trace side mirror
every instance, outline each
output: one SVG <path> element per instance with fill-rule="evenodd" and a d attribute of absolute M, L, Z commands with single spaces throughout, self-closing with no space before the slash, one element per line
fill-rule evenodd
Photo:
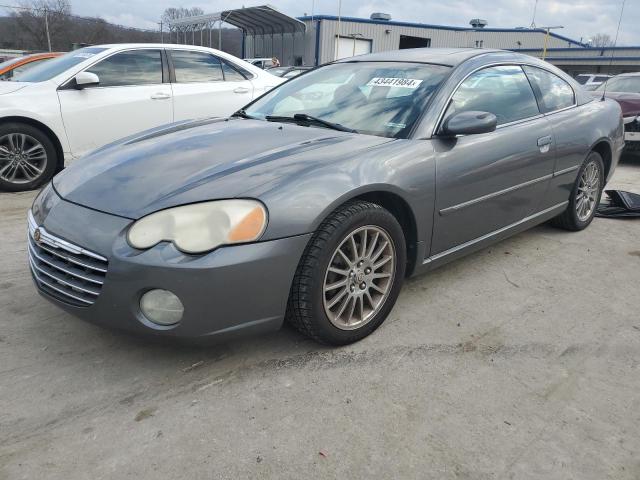
<path fill-rule="evenodd" d="M 448 136 L 465 135 L 488 133 L 494 131 L 497 126 L 497 117 L 493 114 L 489 112 L 479 111 L 465 111 L 453 115 L 446 119 L 443 126 L 443 133 Z"/>
<path fill-rule="evenodd" d="M 74 77 L 76 85 L 74 86 L 78 89 L 83 89 L 87 87 L 96 86 L 98 85 L 100 81 L 98 76 L 93 73 L 84 71 L 79 73 Z"/>

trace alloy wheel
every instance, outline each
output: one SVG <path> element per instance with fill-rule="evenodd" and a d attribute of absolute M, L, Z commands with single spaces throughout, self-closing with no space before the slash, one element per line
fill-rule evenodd
<path fill-rule="evenodd" d="M 600 170 L 595 162 L 588 163 L 581 176 L 576 196 L 575 208 L 578 219 L 582 222 L 587 221 L 591 216 L 595 210 L 598 199 L 600 187 Z"/>
<path fill-rule="evenodd" d="M 380 227 L 369 225 L 358 228 L 350 233 L 340 244 L 333 254 L 324 277 L 323 294 L 324 311 L 332 324 L 341 330 L 353 330 L 361 327 L 373 319 L 383 306 L 392 288 L 396 265 L 396 254 L 394 245 L 389 234 Z"/>
<path fill-rule="evenodd" d="M 36 139 L 28 134 L 20 133 L 10 133 L 0 137 L 0 179 L 10 183 L 21 184 L 32 182 L 41 176 L 45 170 L 47 163 L 47 154 L 44 146 Z"/>

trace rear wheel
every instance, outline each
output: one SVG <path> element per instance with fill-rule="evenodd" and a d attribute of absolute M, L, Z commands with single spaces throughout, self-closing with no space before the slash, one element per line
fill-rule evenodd
<path fill-rule="evenodd" d="M 58 160 L 55 148 L 49 137 L 40 130 L 28 124 L 16 123 L 7 123 L 0 126 L 0 189 L 7 191 L 22 191 L 35 189 L 51 178 L 55 172 Z"/>
<path fill-rule="evenodd" d="M 405 273 L 406 253 L 405 241 L 402 229 L 393 215 L 379 205 L 363 201 L 354 201 L 346 204 L 335 211 L 323 222 L 310 241 L 301 260 L 295 275 L 288 304 L 287 318 L 290 323 L 304 334 L 322 343 L 341 345 L 354 342 L 367 336 L 383 323 L 397 299 Z"/>
<path fill-rule="evenodd" d="M 580 169 L 570 197 L 569 203 L 566 210 L 560 215 L 552 220 L 552 224 L 557 227 L 572 231 L 578 231 L 587 227 L 593 219 L 601 197 L 602 191 L 604 187 L 604 166 L 602 158 L 600 154 L 596 152 L 591 152 Z"/>

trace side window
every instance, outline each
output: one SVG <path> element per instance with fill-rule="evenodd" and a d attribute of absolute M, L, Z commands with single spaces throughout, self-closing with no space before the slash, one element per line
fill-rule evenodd
<path fill-rule="evenodd" d="M 525 75 L 519 66 L 497 66 L 483 69 L 469 76 L 459 87 L 453 96 L 444 118 L 448 118 L 451 114 L 467 111 L 484 111 L 492 113 L 497 117 L 499 125 L 539 115 L 539 111 L 535 96 Z"/>
<path fill-rule="evenodd" d="M 556 75 L 539 68 L 534 67 L 524 66 L 525 71 L 537 93 L 541 101 L 541 109 L 546 113 L 573 106 L 575 102 L 574 92 L 571 86 L 565 81 Z"/>
<path fill-rule="evenodd" d="M 93 66 L 89 67 L 86 71 L 96 74 L 100 80 L 99 87 L 126 86 L 131 86 L 153 84 L 162 84 L 162 63 L 160 50 L 134 50 L 118 53 L 109 57 Z"/>
<path fill-rule="evenodd" d="M 227 61 L 222 60 L 222 67 L 224 75 L 224 81 L 241 81 L 246 80 L 245 76 L 237 69 L 233 66 L 226 62 Z"/>
<path fill-rule="evenodd" d="M 223 81 L 224 77 L 220 60 L 216 57 L 207 53 L 182 50 L 171 50 L 171 56 L 175 71 L 176 83 L 208 82 Z"/>

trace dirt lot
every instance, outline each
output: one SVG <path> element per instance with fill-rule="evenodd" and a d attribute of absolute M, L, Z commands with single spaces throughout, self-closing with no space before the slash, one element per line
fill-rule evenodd
<path fill-rule="evenodd" d="M 425 276 L 408 281 L 390 318 L 375 334 L 358 344 L 338 349 L 323 348 L 287 329 L 272 335 L 209 348 L 154 343 L 86 324 L 60 311 L 36 294 L 26 265 L 25 214 L 35 194 L 0 194 L 4 254 L 0 259 L 0 479 L 328 478 L 538 479 L 640 479 L 640 221 L 596 219 L 586 232 L 568 233 L 541 226 Z M 627 161 L 617 171 L 611 186 L 640 192 L 640 161 Z"/>

